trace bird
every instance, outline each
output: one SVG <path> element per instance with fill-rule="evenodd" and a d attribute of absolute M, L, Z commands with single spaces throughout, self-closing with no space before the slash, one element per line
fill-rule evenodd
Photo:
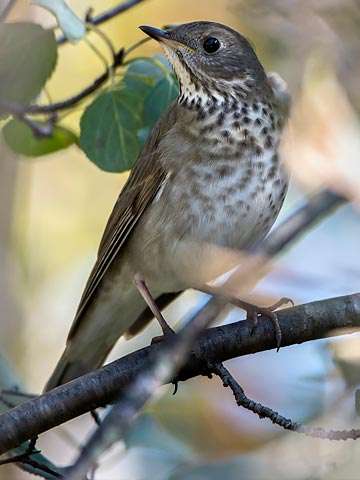
<path fill-rule="evenodd" d="M 114 206 L 101 240 L 96 261 L 86 285 L 69 333 L 65 349 L 45 388 L 49 390 L 101 366 L 120 336 L 130 337 L 139 333 L 154 316 L 144 300 L 149 293 L 160 311 L 185 290 L 191 288 L 204 291 L 204 285 L 221 271 L 228 258 L 218 252 L 233 252 L 249 248 L 266 236 L 276 219 L 285 198 L 288 185 L 288 176 L 278 152 L 281 135 L 289 113 L 290 98 L 286 84 L 278 74 L 266 73 L 251 44 L 242 34 L 223 24 L 207 21 L 196 21 L 164 29 L 147 26 L 138 27 L 162 46 L 179 82 L 179 95 L 160 118 L 150 134 Z"/>

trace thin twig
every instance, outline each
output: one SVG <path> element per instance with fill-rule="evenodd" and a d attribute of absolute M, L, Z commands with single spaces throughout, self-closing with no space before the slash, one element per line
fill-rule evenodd
<path fill-rule="evenodd" d="M 22 105 L 12 101 L 0 100 L 0 111 L 8 113 L 22 121 L 31 128 L 34 135 L 40 138 L 51 136 L 55 122 L 54 115 L 40 123 L 31 119 L 28 115 L 41 114 L 47 115 L 56 113 L 73 107 L 100 88 L 110 77 L 116 69 L 122 64 L 126 54 L 131 52 L 146 40 L 142 40 L 129 48 L 127 52 L 122 48 L 117 52 L 113 52 L 113 63 L 105 72 L 98 77 L 87 87 L 82 90 L 77 94 L 61 102 L 51 103 L 47 105 Z M 94 27 L 101 24 L 143 2 L 145 0 L 129 0 L 103 12 L 103 13 L 93 17 L 91 9 L 86 16 L 86 22 Z M 3 21 L 13 6 L 15 2 L 10 0 L 8 4 L 4 9 L 0 16 L 0 21 Z M 64 36 L 62 36 L 57 41 L 59 45 L 65 43 L 69 40 Z"/>
<path fill-rule="evenodd" d="M 24 106 L 14 102 L 10 102 L 0 99 L 0 110 L 11 114 L 16 118 L 24 122 L 32 131 L 34 135 L 39 138 L 49 137 L 52 135 L 54 126 L 56 122 L 58 112 L 71 108 L 75 106 L 102 86 L 108 79 L 116 68 L 121 65 L 124 57 L 124 50 L 122 47 L 114 57 L 112 65 L 102 74 L 98 77 L 87 87 L 82 90 L 77 94 L 63 101 L 44 105 L 34 105 Z M 35 114 L 48 114 L 47 120 L 39 122 L 28 116 Z"/>
<path fill-rule="evenodd" d="M 74 106 L 101 87 L 108 79 L 110 75 L 111 68 L 114 69 L 121 65 L 124 55 L 124 50 L 122 47 L 117 53 L 111 66 L 102 74 L 98 77 L 89 85 L 83 89 L 77 94 L 70 97 L 62 101 L 45 105 L 32 105 L 26 106 L 17 104 L 17 103 L 0 100 L 0 109 L 17 116 L 27 114 L 48 114 L 65 110 Z"/>
<path fill-rule="evenodd" d="M 33 104 L 31 105 L 23 105 L 1 99 L 0 102 L 0 110 L 14 115 L 19 117 L 26 114 L 35 115 L 39 114 L 44 115 L 69 109 L 79 104 L 83 100 L 102 87 L 110 77 L 111 73 L 124 64 L 124 60 L 128 54 L 150 39 L 146 38 L 135 43 L 127 49 L 121 48 L 114 55 L 113 63 L 100 75 L 86 87 L 76 94 L 64 100 L 57 102 L 44 105 Z"/>
<path fill-rule="evenodd" d="M 41 122 L 34 120 L 25 114 L 14 114 L 14 116 L 20 120 L 29 127 L 32 131 L 34 136 L 38 139 L 51 137 L 53 133 L 54 126 L 56 122 L 57 116 L 55 113 L 52 113 L 46 121 L 41 121 Z"/>
<path fill-rule="evenodd" d="M 117 5 L 95 16 L 92 15 L 92 11 L 89 11 L 86 16 L 86 22 L 95 25 L 99 25 L 106 22 L 111 19 L 145 1 L 143 0 L 128 0 Z M 68 42 L 68 39 L 63 35 L 57 39 L 57 43 L 60 45 Z"/>
<path fill-rule="evenodd" d="M 224 387 L 230 387 L 238 406 L 241 406 L 259 416 L 261 419 L 266 418 L 276 425 L 287 430 L 303 434 L 307 436 L 335 441 L 355 440 L 360 438 L 360 429 L 344 430 L 328 430 L 316 427 L 309 427 L 293 421 L 283 416 L 270 408 L 263 405 L 248 398 L 243 389 L 222 363 L 210 367 L 210 371 L 219 376 L 223 383 Z"/>
<path fill-rule="evenodd" d="M 66 110 L 75 106 L 99 89 L 103 85 L 104 85 L 111 75 L 116 69 L 124 64 L 124 59 L 131 53 L 145 42 L 149 41 L 149 38 L 143 38 L 126 49 L 122 47 L 113 55 L 113 62 L 104 72 L 95 79 L 86 87 L 76 94 L 64 100 L 57 102 L 44 105 L 33 104 L 29 105 L 24 105 L 14 102 L 1 99 L 0 102 L 0 110 L 18 117 L 25 114 L 34 115 L 40 114 L 44 115 L 61 111 Z"/>
<path fill-rule="evenodd" d="M 40 453 L 40 450 L 35 449 L 37 438 L 36 436 L 35 438 L 31 439 L 26 450 L 22 453 L 8 458 L 0 461 L 0 465 L 2 465 L 26 461 L 31 455 L 35 454 Z"/>
<path fill-rule="evenodd" d="M 135 50 L 144 44 L 150 41 L 152 39 L 149 37 L 145 37 L 136 42 L 125 50 L 124 57 L 124 58 L 126 57 Z"/>
<path fill-rule="evenodd" d="M 24 470 L 33 474 L 40 475 L 41 475 L 41 472 L 48 475 L 43 477 L 47 479 L 49 474 L 53 476 L 54 478 L 58 478 L 63 479 L 63 475 L 57 472 L 48 466 L 43 463 L 41 463 L 36 460 L 30 456 L 27 457 L 17 462 L 19 467 Z M 34 469 L 35 469 L 39 472 L 34 473 Z M 31 470 L 30 469 L 25 467 L 32 467 Z"/>

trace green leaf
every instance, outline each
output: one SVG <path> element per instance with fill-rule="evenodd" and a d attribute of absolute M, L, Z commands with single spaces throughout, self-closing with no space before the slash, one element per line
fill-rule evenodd
<path fill-rule="evenodd" d="M 60 126 L 54 126 L 52 137 L 41 138 L 35 137 L 30 127 L 20 121 L 14 119 L 9 121 L 4 127 L 2 131 L 7 144 L 9 145 L 14 152 L 31 157 L 36 157 L 49 154 L 68 147 L 76 142 L 77 138 L 75 134 L 69 130 Z"/>
<path fill-rule="evenodd" d="M 159 62 L 155 61 L 151 58 L 146 59 L 137 59 L 131 62 L 122 81 L 123 86 L 132 90 L 141 95 L 145 95 L 149 93 L 152 88 L 164 75 L 164 68 Z"/>
<path fill-rule="evenodd" d="M 81 126 L 80 145 L 91 161 L 104 170 L 114 172 L 120 172 L 125 171 L 132 167 L 153 126 L 161 115 L 178 93 L 177 83 L 167 68 L 160 59 L 148 58 L 138 58 L 131 62 L 117 89 L 100 95 L 85 111 L 81 120 Z"/>
<path fill-rule="evenodd" d="M 51 74 L 56 64 L 57 56 L 57 47 L 54 34 L 51 30 L 45 30 L 39 25 L 28 23 L 4 23 L 0 25 L 0 101 L 13 101 L 21 103 L 27 103 L 39 94 L 48 78 Z"/>
<path fill-rule="evenodd" d="M 56 17 L 57 21 L 59 27 L 67 38 L 71 41 L 78 41 L 84 37 L 86 33 L 85 23 L 79 18 L 67 4 L 64 0 L 33 0 L 32 4 L 33 3 L 38 5 L 44 8 L 52 13 Z"/>
<path fill-rule="evenodd" d="M 80 140 L 80 146 L 87 155 L 89 159 L 102 169 L 111 172 L 122 172 L 131 168 L 136 159 L 140 149 L 140 144 L 137 135 L 137 131 L 142 127 L 141 116 L 141 102 L 135 92 L 130 91 L 130 89 L 121 89 L 107 92 L 100 95 L 95 100 L 85 111 L 81 119 L 80 125 L 81 129 Z"/>
<path fill-rule="evenodd" d="M 160 80 L 150 92 L 145 99 L 144 110 L 144 118 L 145 124 L 151 127 L 156 123 L 159 118 L 174 100 L 178 96 L 179 90 L 178 84 L 172 75 L 168 74 L 167 76 Z"/>

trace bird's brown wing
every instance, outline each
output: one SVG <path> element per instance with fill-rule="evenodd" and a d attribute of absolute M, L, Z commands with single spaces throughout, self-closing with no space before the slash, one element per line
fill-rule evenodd
<path fill-rule="evenodd" d="M 82 316 L 93 297 L 100 283 L 109 267 L 117 256 L 121 248 L 133 230 L 139 219 L 155 196 L 166 176 L 166 172 L 159 161 L 158 145 L 161 137 L 166 134 L 173 123 L 174 108 L 170 108 L 167 114 L 163 116 L 154 128 L 141 153 L 123 189 L 120 194 L 109 218 L 99 247 L 97 260 L 92 270 L 84 291 L 73 323 L 69 333 L 68 340 L 72 338 L 80 325 Z"/>

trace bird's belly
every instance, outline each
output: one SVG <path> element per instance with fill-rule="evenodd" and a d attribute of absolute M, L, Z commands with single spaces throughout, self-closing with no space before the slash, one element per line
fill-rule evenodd
<path fill-rule="evenodd" d="M 174 289 L 187 288 L 198 285 L 227 269 L 235 262 L 233 253 L 228 251 L 245 249 L 263 238 L 272 226 L 281 207 L 286 192 L 287 180 L 281 168 L 271 169 L 271 165 L 262 169 L 240 167 L 236 168 L 223 162 L 220 167 L 207 167 L 194 172 L 192 167 L 192 177 L 186 170 L 165 187 L 148 212 L 149 221 L 144 221 L 142 228 L 146 230 L 146 242 L 142 247 L 143 255 L 138 257 L 147 277 L 160 278 Z"/>
<path fill-rule="evenodd" d="M 223 162 L 215 167 L 199 169 L 191 182 L 182 179 L 174 186 L 171 196 L 174 200 L 172 206 L 174 213 L 171 223 L 175 234 L 180 238 L 189 237 L 200 242 L 212 243 L 223 247 L 239 249 L 246 248 L 262 238 L 269 230 L 273 224 L 280 210 L 285 196 L 287 185 L 287 178 L 279 164 L 269 161 L 267 165 L 256 160 L 251 163 L 240 162 L 235 167 L 233 162 Z"/>

